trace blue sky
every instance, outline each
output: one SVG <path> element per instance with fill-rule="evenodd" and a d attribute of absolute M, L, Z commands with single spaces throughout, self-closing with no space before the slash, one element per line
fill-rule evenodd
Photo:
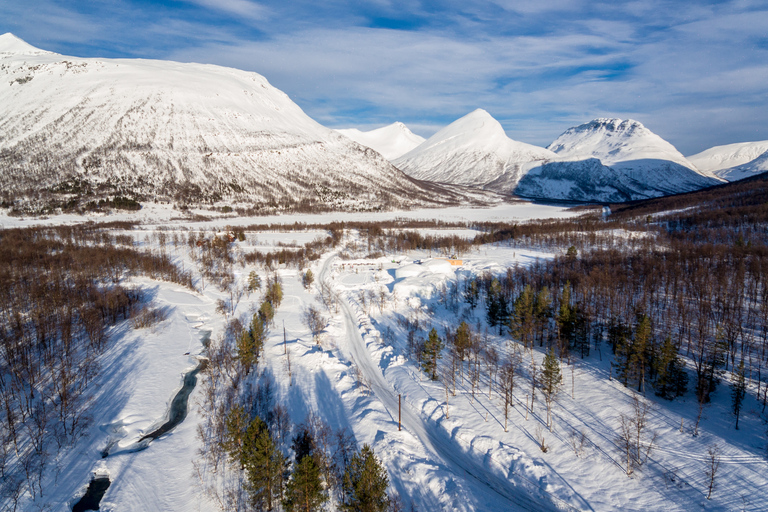
<path fill-rule="evenodd" d="M 327 126 L 369 129 L 400 120 L 424 137 L 476 108 L 484 108 L 500 121 L 511 138 L 544 146 L 569 127 L 600 117 L 636 118 L 688 155 L 714 145 L 768 139 L 768 1 L 737 0 L 727 1 L 478 0 L 474 1 L 304 0 L 292 1 L 210 0 L 122 1 L 0 0 L 0 33 L 11 32 L 39 48 L 82 57 L 141 57 L 212 63 L 256 71 L 285 92 L 311 116 Z"/>

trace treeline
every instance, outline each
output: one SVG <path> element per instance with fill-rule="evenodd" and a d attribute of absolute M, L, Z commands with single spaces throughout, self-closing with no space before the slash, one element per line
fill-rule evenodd
<path fill-rule="evenodd" d="M 88 387 L 99 372 L 98 357 L 107 346 L 107 329 L 116 323 L 129 318 L 142 309 L 143 296 L 139 289 L 123 286 L 122 281 L 129 275 L 143 275 L 191 286 L 191 276 L 179 270 L 167 256 L 143 253 L 135 249 L 115 246 L 115 237 L 93 226 L 15 229 L 0 231 L 0 385 L 0 472 L 3 477 L 2 495 L 14 505 L 26 489 L 32 497 L 43 494 L 42 479 L 45 469 L 58 451 L 78 438 L 88 425 Z"/>

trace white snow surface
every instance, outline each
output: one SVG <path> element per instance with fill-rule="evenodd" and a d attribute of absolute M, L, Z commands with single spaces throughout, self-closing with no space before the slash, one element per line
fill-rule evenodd
<path fill-rule="evenodd" d="M 344 129 L 337 129 L 336 131 L 358 143 L 374 150 L 378 152 L 388 160 L 392 161 L 412 150 L 425 141 L 424 138 L 411 132 L 406 125 L 400 122 L 396 122 L 387 126 L 368 131 L 362 131 L 356 128 Z"/>
<path fill-rule="evenodd" d="M 752 176 L 768 170 L 768 141 L 757 141 L 753 142 L 738 143 L 713 147 L 702 152 L 688 157 L 688 160 L 695 164 L 699 169 L 711 172 L 717 176 L 728 181 L 734 181 Z"/>
<path fill-rule="evenodd" d="M 505 133 L 499 122 L 483 109 L 477 109 L 439 131 L 419 146 L 393 161 L 396 166 L 414 178 L 445 183 L 482 187 L 494 182 L 498 182 L 497 189 L 504 184 L 516 183 L 522 174 L 522 166 L 528 162 L 547 160 L 557 157 L 546 149 L 510 139 Z"/>
<path fill-rule="evenodd" d="M 315 122 L 281 91 L 259 74 L 211 65 L 140 59 L 85 59 L 38 51 L 9 33 L 0 37 L 0 149 L 5 153 L 0 181 L 0 188 L 7 191 L 56 187 L 66 180 L 80 180 L 112 192 L 133 191 L 152 196 L 170 196 L 186 187 L 186 195 L 195 201 L 217 196 L 253 201 L 298 200 L 320 196 L 329 204 L 374 207 L 386 196 L 395 204 L 409 202 L 408 197 L 435 198 L 436 191 L 426 192 L 378 154 Z"/>

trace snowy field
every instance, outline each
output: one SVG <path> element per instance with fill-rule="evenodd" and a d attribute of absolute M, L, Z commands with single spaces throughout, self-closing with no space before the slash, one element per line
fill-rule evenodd
<path fill-rule="evenodd" d="M 242 226 L 256 224 L 327 223 L 337 221 L 371 222 L 396 219 L 423 220 L 439 220 L 448 222 L 497 221 L 522 221 L 540 218 L 567 218 L 576 215 L 569 207 L 522 202 L 502 203 L 489 208 L 453 207 L 447 208 L 419 209 L 376 213 L 370 212 L 339 212 L 324 214 L 295 214 L 247 217 L 238 217 L 205 210 L 193 212 L 211 218 L 211 221 L 190 221 L 187 215 L 166 204 L 146 203 L 139 212 L 120 212 L 109 214 L 88 214 L 84 215 L 66 214 L 43 217 L 18 217 L 8 216 L 6 210 L 0 211 L 0 228 L 22 227 L 40 225 L 63 225 L 91 222 L 131 221 L 149 225 L 182 225 L 191 229 L 199 229 L 211 226 Z"/>
<path fill-rule="evenodd" d="M 562 363 L 564 383 L 553 409 L 553 431 L 545 427 L 545 407 L 541 396 L 528 411 L 527 361 L 543 362 L 542 348 L 526 353 L 514 341 L 485 330 L 485 309 L 450 308 L 441 300 L 445 287 L 482 273 L 501 274 L 508 267 L 554 257 L 552 253 L 500 244 L 484 246 L 463 256 L 462 266 L 453 266 L 424 252 L 390 254 L 376 260 L 342 260 L 334 250 L 310 266 L 317 279 L 309 291 L 302 285 L 300 272 L 294 268 L 277 268 L 285 292 L 260 366 L 274 377 L 276 401 L 285 405 L 296 425 L 312 411 L 335 429 L 348 428 L 360 444 L 369 443 L 389 471 L 391 485 L 406 506 L 421 510 L 670 510 L 768 510 L 768 481 L 761 404 L 748 392 L 739 432 L 733 429 L 728 386 L 721 386 L 705 410 L 698 437 L 691 435 L 698 408 L 692 393 L 668 403 L 649 392 L 642 399 L 652 404 L 648 427 L 659 435 L 648 463 L 628 479 L 618 445 L 619 415 L 630 412 L 632 391 L 609 379 L 611 354 L 607 344 L 587 358 Z M 203 494 L 194 466 L 199 444 L 196 431 L 203 418 L 198 386 L 190 397 L 187 418 L 172 431 L 150 442 L 138 440 L 166 421 L 171 400 L 181 387 L 183 374 L 198 365 L 206 335 L 219 336 L 226 322 L 215 303 L 229 296 L 210 284 L 196 292 L 171 284 L 138 277 L 131 284 L 145 288 L 154 306 L 164 308 L 168 318 L 148 329 L 133 329 L 127 321 L 111 329 L 109 349 L 102 357 L 88 434 L 58 459 L 46 476 L 46 494 L 34 503 L 22 502 L 23 510 L 70 510 L 95 474 L 108 475 L 112 482 L 101 503 L 101 511 L 213 511 L 219 508 Z M 517 351 L 524 357 L 506 432 L 504 428 L 503 398 L 484 376 L 474 394 L 465 378 L 457 382 L 456 396 L 447 396 L 442 382 L 429 380 L 408 355 L 404 317 L 441 330 L 462 318 L 484 335 L 484 343 L 495 346 L 502 358 Z M 169 220 L 178 213 L 166 207 L 149 205 L 138 214 L 145 224 L 132 232 L 137 242 L 158 250 L 156 239 L 145 237 L 160 225 L 183 232 L 229 225 L 396 218 L 455 220 L 504 220 L 570 216 L 574 213 L 560 207 L 506 203 L 487 210 L 457 208 L 393 213 L 224 219 L 199 223 Z M 301 232 L 264 232 L 234 243 L 235 250 L 245 253 L 265 247 L 304 244 L 328 233 L 316 230 Z M 2 217 L 3 227 L 137 218 L 129 213 L 95 219 L 63 216 L 42 220 Z M 721 465 L 713 498 L 707 501 L 706 456 L 713 442 L 721 446 Z M 320 308 L 328 323 L 315 344 L 302 318 L 309 304 Z M 255 292 L 238 300 L 233 316 L 248 322 L 264 293 Z M 325 281 L 340 295 L 339 308 L 326 309 L 318 299 L 318 285 Z M 169 250 L 179 265 L 194 269 L 195 263 L 184 245 Z M 236 285 L 244 286 L 252 269 L 265 278 L 264 268 L 235 266 Z M 574 432 L 587 436 L 580 450 L 571 444 Z M 354 246 L 360 237 L 352 230 L 342 242 Z M 384 295 L 382 308 L 362 298 Z M 402 428 L 398 429 L 398 395 L 402 401 Z M 540 450 L 542 435 L 549 450 Z"/>

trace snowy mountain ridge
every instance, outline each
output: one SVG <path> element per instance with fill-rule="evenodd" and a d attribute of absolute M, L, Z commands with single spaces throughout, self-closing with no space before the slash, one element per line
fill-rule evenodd
<path fill-rule="evenodd" d="M 376 151 L 390 161 L 394 160 L 413 149 L 425 141 L 424 138 L 411 132 L 407 126 L 401 122 L 396 122 L 386 126 L 368 131 L 362 131 L 358 129 L 337 129 L 336 131 L 362 145 L 370 148 Z"/>
<path fill-rule="evenodd" d="M 10 199 L 40 190 L 60 193 L 132 195 L 139 197 L 160 197 L 187 203 L 223 199 L 269 205 L 320 203 L 331 208 L 372 209 L 440 202 L 448 195 L 446 191 L 413 181 L 376 153 L 311 120 L 286 94 L 270 85 L 262 75 L 218 66 L 138 59 L 84 59 L 40 51 L 8 33 L 0 38 L 0 192 Z"/>
<path fill-rule="evenodd" d="M 732 181 L 743 179 L 762 172 L 768 171 L 768 141 L 756 141 L 752 142 L 737 143 L 713 147 L 687 158 L 692 162 L 700 169 L 708 171 L 725 180 Z"/>

